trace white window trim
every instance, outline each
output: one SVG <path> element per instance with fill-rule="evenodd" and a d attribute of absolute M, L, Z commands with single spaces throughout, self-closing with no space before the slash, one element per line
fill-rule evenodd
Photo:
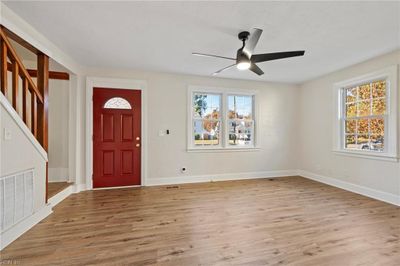
<path fill-rule="evenodd" d="M 260 150 L 257 139 L 259 134 L 259 109 L 257 97 L 258 90 L 253 90 L 229 88 L 200 86 L 188 86 L 187 101 L 187 152 L 211 152 L 216 151 L 220 152 L 237 151 L 256 151 Z M 192 97 L 195 92 L 204 93 L 221 94 L 221 122 L 220 144 L 215 146 L 195 146 L 194 143 L 192 123 L 193 114 L 192 101 L 193 101 Z M 228 129 L 227 125 L 228 121 L 227 114 L 227 95 L 246 95 L 253 96 L 254 128 L 254 134 L 253 145 L 232 147 L 228 143 L 227 137 L 228 133 Z"/>
<path fill-rule="evenodd" d="M 392 161 L 398 161 L 398 122 L 399 112 L 398 104 L 399 100 L 398 89 L 398 66 L 394 65 L 378 71 L 340 82 L 334 84 L 333 90 L 334 104 L 334 123 L 333 146 L 333 152 L 336 154 L 370 159 L 374 159 Z M 387 117 L 385 125 L 385 152 L 350 150 L 344 148 L 344 133 L 342 120 L 343 112 L 343 88 L 354 86 L 365 83 L 366 83 L 381 79 L 385 79 L 387 83 Z"/>

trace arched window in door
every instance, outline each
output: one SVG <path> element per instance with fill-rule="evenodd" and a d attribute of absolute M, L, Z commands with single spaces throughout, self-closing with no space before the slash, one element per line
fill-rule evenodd
<path fill-rule="evenodd" d="M 104 104 L 104 108 L 107 109 L 132 109 L 132 108 L 130 104 L 126 99 L 119 97 L 114 97 L 110 99 Z"/>

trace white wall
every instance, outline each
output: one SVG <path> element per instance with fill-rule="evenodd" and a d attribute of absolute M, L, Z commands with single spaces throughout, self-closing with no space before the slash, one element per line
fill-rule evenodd
<path fill-rule="evenodd" d="M 163 178 L 171 178 L 185 176 L 209 175 L 231 173 L 244 173 L 295 169 L 297 142 L 295 138 L 297 134 L 297 115 L 299 107 L 298 99 L 299 91 L 296 86 L 261 82 L 245 81 L 192 76 L 133 71 L 88 69 L 88 76 L 128 78 L 147 81 L 148 139 L 148 179 Z M 187 152 L 186 140 L 187 130 L 187 90 L 189 85 L 195 85 L 258 90 L 258 101 L 260 105 L 260 129 L 258 138 L 261 150 L 246 152 Z M 160 138 L 157 133 L 162 129 L 169 129 L 171 134 Z M 187 174 L 180 173 L 181 167 L 187 167 Z"/>
<path fill-rule="evenodd" d="M 86 177 L 85 143 L 86 145 L 85 136 L 86 123 L 85 114 L 85 86 L 86 78 L 82 75 L 70 75 L 70 115 L 69 155 L 69 169 L 70 181 L 75 182 L 79 189 L 85 189 Z"/>
<path fill-rule="evenodd" d="M 49 182 L 62 181 L 68 181 L 68 165 L 69 133 L 69 125 L 68 127 L 69 119 L 69 81 L 65 80 L 57 80 L 49 79 L 49 101 L 48 111 L 49 119 L 48 123 L 49 129 L 49 147 L 48 151 L 49 165 Z"/>
<path fill-rule="evenodd" d="M 400 163 L 344 156 L 332 153 L 333 145 L 333 116 L 334 104 L 333 93 L 333 84 L 338 82 L 382 69 L 389 66 L 395 65 L 400 63 L 400 50 L 376 58 L 333 73 L 306 83 L 301 86 L 300 96 L 301 106 L 299 120 L 300 121 L 301 137 L 297 140 L 301 148 L 299 158 L 301 161 L 300 165 L 303 170 L 319 175 L 332 178 L 395 195 L 400 195 Z"/>
<path fill-rule="evenodd" d="M 0 176 L 4 176 L 29 169 L 34 169 L 34 211 L 37 211 L 42 208 L 45 204 L 46 165 L 46 161 L 41 154 L 33 144 L 30 139 L 26 136 L 17 123 L 4 107 L 3 104 L 0 104 L 0 131 L 1 129 L 0 138 Z M 5 141 L 5 129 L 11 133 L 11 139 Z M 24 127 L 26 126 L 18 116 L 19 123 Z M 44 151 L 35 139 L 36 144 L 35 145 Z M 0 97 L 4 98 L 2 94 Z"/>

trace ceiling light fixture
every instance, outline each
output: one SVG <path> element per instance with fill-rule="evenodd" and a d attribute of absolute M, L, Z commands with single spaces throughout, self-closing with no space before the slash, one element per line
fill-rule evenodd
<path fill-rule="evenodd" d="M 260 76 L 265 73 L 257 66 L 257 62 L 258 63 L 292 57 L 303 56 L 305 52 L 304 50 L 293 51 L 279 52 L 259 54 L 253 54 L 255 48 L 259 40 L 263 30 L 254 27 L 252 33 L 245 31 L 239 33 L 238 36 L 242 43 L 242 47 L 238 49 L 236 54 L 236 58 L 217 55 L 212 54 L 196 53 L 192 53 L 193 55 L 198 56 L 202 56 L 215 58 L 224 59 L 235 61 L 236 62 L 219 70 L 213 73 L 213 75 L 217 75 L 224 71 L 228 70 L 235 66 L 240 70 L 249 70 Z"/>
<path fill-rule="evenodd" d="M 240 70 L 245 70 L 249 69 L 251 64 L 249 63 L 251 62 L 243 61 L 241 63 L 240 61 L 237 65 L 237 68 Z"/>

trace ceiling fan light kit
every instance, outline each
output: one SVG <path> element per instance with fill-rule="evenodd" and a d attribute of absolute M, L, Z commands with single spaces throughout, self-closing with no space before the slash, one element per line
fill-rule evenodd
<path fill-rule="evenodd" d="M 230 60 L 235 60 L 236 63 L 223 68 L 213 73 L 213 75 L 216 75 L 235 66 L 240 70 L 246 70 L 248 69 L 253 72 L 260 76 L 265 73 L 255 64 L 262 62 L 275 60 L 292 57 L 301 56 L 306 52 L 302 50 L 296 51 L 281 52 L 273 53 L 257 54 L 253 54 L 255 48 L 257 44 L 262 33 L 261 29 L 254 28 L 251 34 L 247 31 L 240 32 L 238 35 L 239 40 L 241 40 L 243 45 L 237 52 L 236 58 L 233 58 L 216 55 L 199 53 L 192 53 L 192 55 L 199 56 L 218 58 Z"/>
<path fill-rule="evenodd" d="M 240 70 L 244 70 L 249 69 L 251 65 L 250 62 L 240 62 L 236 64 L 237 68 Z"/>

